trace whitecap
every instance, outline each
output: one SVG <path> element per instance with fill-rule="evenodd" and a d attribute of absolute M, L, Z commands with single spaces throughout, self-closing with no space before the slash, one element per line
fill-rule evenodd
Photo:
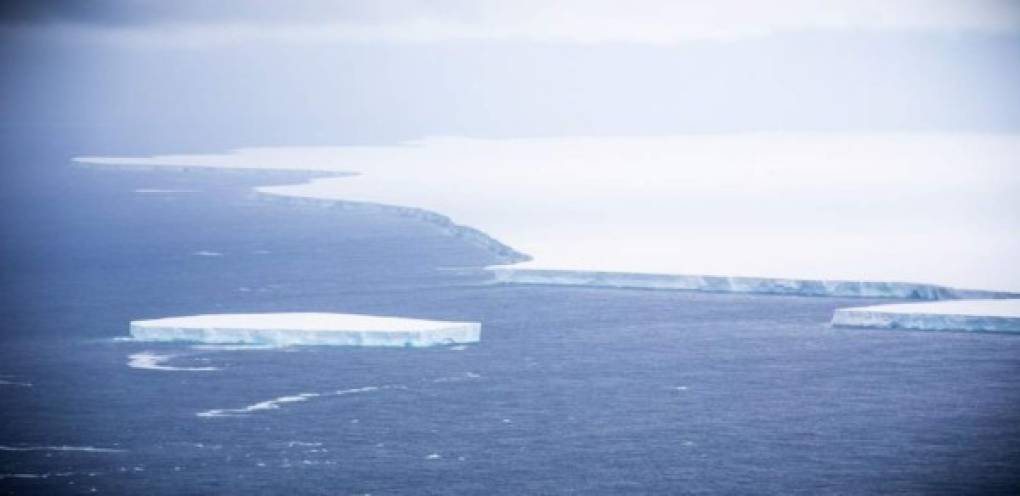
<path fill-rule="evenodd" d="M 223 254 L 219 252 L 212 251 L 206 250 L 201 250 L 193 253 L 193 255 L 197 256 L 212 257 L 216 257 L 223 256 Z"/>
<path fill-rule="evenodd" d="M 473 372 L 466 372 L 466 373 L 455 376 L 442 377 L 432 380 L 432 382 L 437 383 L 462 382 L 477 379 L 482 377 L 481 375 Z"/>
<path fill-rule="evenodd" d="M 0 379 L 0 385 L 12 386 L 25 387 L 32 387 L 34 384 L 27 382 L 11 381 L 3 379 Z"/>
<path fill-rule="evenodd" d="M 279 409 L 281 405 L 289 403 L 301 402 L 306 401 L 310 398 L 321 396 L 319 393 L 303 393 L 296 395 L 284 396 L 269 400 L 260 402 L 240 408 L 232 409 L 213 409 L 195 414 L 200 417 L 219 417 L 244 415 L 259 411 Z"/>
<path fill-rule="evenodd" d="M 148 188 L 140 188 L 132 190 L 134 193 L 141 194 L 170 194 L 193 193 L 199 193 L 199 190 L 189 189 L 170 189 Z"/>
<path fill-rule="evenodd" d="M 88 446 L 71 446 L 65 445 L 43 446 L 12 446 L 0 445 L 0 451 L 50 451 L 73 452 L 105 452 L 109 453 L 116 452 L 124 452 L 127 450 L 112 448 L 104 448 Z"/>
<path fill-rule="evenodd" d="M 292 403 L 303 402 L 313 398 L 323 397 L 338 396 L 370 392 L 385 389 L 406 389 L 402 386 L 368 386 L 366 387 L 338 390 L 326 393 L 302 393 L 294 395 L 282 396 L 277 398 L 256 403 L 241 408 L 225 409 L 212 409 L 195 414 L 200 417 L 221 417 L 244 416 L 253 413 L 263 411 L 280 409 L 282 405 Z"/>
<path fill-rule="evenodd" d="M 322 446 L 322 442 L 309 442 L 295 441 L 291 441 L 287 443 L 287 447 L 317 447 Z"/>

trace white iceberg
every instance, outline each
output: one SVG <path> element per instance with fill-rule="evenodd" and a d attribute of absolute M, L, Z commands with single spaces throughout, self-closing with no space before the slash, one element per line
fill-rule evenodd
<path fill-rule="evenodd" d="M 280 346 L 301 345 L 418 347 L 448 344 L 477 343 L 480 338 L 480 323 L 441 321 L 334 313 L 265 313 L 261 314 L 214 314 L 131 321 L 130 332 L 134 340 L 162 342 L 182 341 L 215 344 L 251 344 Z"/>
<path fill-rule="evenodd" d="M 837 309 L 833 317 L 831 325 L 843 327 L 856 327 L 923 330 L 953 330 L 995 332 L 1020 332 L 1020 299 L 999 299 L 997 300 L 964 300 L 882 305 Z"/>
<path fill-rule="evenodd" d="M 220 368 L 207 366 L 199 367 L 177 367 L 167 365 L 164 363 L 176 357 L 173 355 L 160 355 L 149 352 L 142 352 L 131 354 L 127 365 L 132 368 L 151 370 L 172 371 L 215 371 Z"/>

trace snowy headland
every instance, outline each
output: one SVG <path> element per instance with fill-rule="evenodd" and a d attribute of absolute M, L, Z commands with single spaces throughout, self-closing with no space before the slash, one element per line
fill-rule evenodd
<path fill-rule="evenodd" d="M 504 264 L 488 268 L 503 283 L 600 286 L 710 291 L 925 299 L 1020 298 L 1020 217 L 1020 135 L 1004 134 L 750 134 L 607 138 L 487 139 L 436 137 L 389 146 L 246 148 L 220 154 L 135 157 L 78 157 L 75 162 L 89 166 L 118 167 L 315 171 L 320 175 L 302 184 L 258 187 L 257 192 L 267 198 L 332 207 L 380 209 L 422 220 L 493 251 Z"/>
<path fill-rule="evenodd" d="M 263 313 L 259 314 L 213 314 L 132 321 L 130 325 L 131 336 L 138 341 L 168 342 L 179 341 L 218 344 L 251 344 L 280 346 L 303 345 L 420 347 L 448 344 L 476 343 L 480 337 L 480 324 L 472 322 L 454 322 L 333 313 Z"/>
<path fill-rule="evenodd" d="M 836 135 L 828 134 L 738 134 L 664 137 L 521 139 L 429 138 L 400 145 L 305 148 L 248 148 L 215 155 L 171 155 L 147 157 L 81 157 L 76 162 L 104 166 L 298 170 L 357 174 L 345 177 L 320 177 L 303 184 L 259 187 L 259 193 L 296 200 L 394 209 L 432 221 L 503 252 L 508 263 L 531 259 L 512 268 L 824 281 L 909 283 L 964 290 L 1020 292 L 1020 264 L 1013 263 L 1020 250 L 1020 135 L 943 134 Z"/>

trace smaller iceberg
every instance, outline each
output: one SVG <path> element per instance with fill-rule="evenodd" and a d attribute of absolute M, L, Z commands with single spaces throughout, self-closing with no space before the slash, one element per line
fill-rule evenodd
<path fill-rule="evenodd" d="M 839 309 L 835 312 L 831 322 L 833 326 L 920 330 L 952 330 L 986 332 L 1013 332 L 1020 333 L 1020 299 L 987 299 L 983 300 L 956 300 L 920 303 L 879 305 Z"/>
<path fill-rule="evenodd" d="M 178 341 L 214 344 L 250 344 L 279 346 L 302 345 L 418 347 L 451 344 L 477 343 L 480 338 L 480 323 L 425 320 L 336 313 L 264 313 L 260 314 L 217 314 L 175 317 L 130 322 L 130 333 L 135 340 L 153 342 L 171 342 Z"/>

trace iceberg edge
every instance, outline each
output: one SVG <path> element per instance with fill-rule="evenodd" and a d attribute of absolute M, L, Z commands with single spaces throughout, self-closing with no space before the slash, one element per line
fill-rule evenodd
<path fill-rule="evenodd" d="M 1020 298 L 1007 300 L 963 300 L 933 303 L 876 305 L 872 306 L 845 308 L 836 310 L 831 321 L 832 327 L 893 329 L 928 331 L 956 331 L 1020 333 Z"/>
<path fill-rule="evenodd" d="M 269 314 L 214 314 L 131 321 L 130 334 L 135 340 L 149 342 L 187 342 L 211 344 L 252 344 L 282 346 L 308 345 L 323 346 L 422 347 L 453 344 L 477 343 L 480 339 L 481 324 L 476 322 L 457 322 L 381 317 L 364 315 L 329 313 L 273 313 Z"/>

